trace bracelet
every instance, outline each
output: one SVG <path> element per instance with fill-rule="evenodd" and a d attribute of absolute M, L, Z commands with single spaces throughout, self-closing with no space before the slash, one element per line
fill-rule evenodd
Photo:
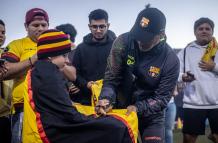
<path fill-rule="evenodd" d="M 30 57 L 29 58 L 29 62 L 31 66 L 32 68 L 33 66 L 33 64 Z"/>

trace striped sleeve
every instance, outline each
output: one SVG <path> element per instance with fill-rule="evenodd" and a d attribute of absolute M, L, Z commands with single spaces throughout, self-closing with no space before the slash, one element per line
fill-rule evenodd
<path fill-rule="evenodd" d="M 20 51 L 19 47 L 20 49 L 21 47 L 21 43 L 20 43 L 17 41 L 11 41 L 13 42 L 9 43 L 10 44 L 6 47 L 7 51 L 6 50 L 3 54 L 2 52 L 1 58 L 5 59 L 10 62 L 19 62 L 20 60 L 20 54 L 21 56 Z"/>

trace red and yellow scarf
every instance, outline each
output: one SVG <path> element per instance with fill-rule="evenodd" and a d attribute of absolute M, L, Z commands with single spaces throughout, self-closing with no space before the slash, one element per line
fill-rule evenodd
<path fill-rule="evenodd" d="M 215 56 L 218 49 L 218 44 L 215 38 L 213 36 L 213 39 L 209 42 L 208 46 L 205 51 L 204 55 L 203 55 L 201 60 L 205 62 L 209 62 L 211 60 L 215 61 L 214 60 Z"/>

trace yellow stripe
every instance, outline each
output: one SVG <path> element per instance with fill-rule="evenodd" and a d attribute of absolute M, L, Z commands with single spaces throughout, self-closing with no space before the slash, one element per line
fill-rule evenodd
<path fill-rule="evenodd" d="M 208 62 L 213 59 L 211 58 L 215 56 L 218 49 L 218 46 L 215 38 L 213 37 L 212 41 L 210 41 L 210 44 L 209 42 L 207 49 L 206 47 L 205 52 L 203 56 L 202 57 L 202 61 L 207 62 Z M 214 44 L 215 42 L 215 46 Z"/>
<path fill-rule="evenodd" d="M 56 36 L 61 34 L 65 34 L 64 33 L 60 31 L 61 32 L 51 32 L 40 35 L 38 39 L 51 36 Z"/>
<path fill-rule="evenodd" d="M 57 47 L 63 46 L 71 43 L 70 40 L 64 40 L 66 41 L 55 43 L 43 45 L 40 45 L 37 50 L 48 49 L 52 48 Z"/>

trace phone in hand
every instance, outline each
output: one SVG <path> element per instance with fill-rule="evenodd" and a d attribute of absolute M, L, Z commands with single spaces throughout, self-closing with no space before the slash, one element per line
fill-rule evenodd
<path fill-rule="evenodd" d="M 4 65 L 4 64 L 6 60 L 4 59 L 0 59 L 0 66 Z"/>
<path fill-rule="evenodd" d="M 189 71 L 187 72 L 186 72 L 188 76 L 192 78 L 192 79 L 196 79 L 195 78 L 194 74 Z"/>

